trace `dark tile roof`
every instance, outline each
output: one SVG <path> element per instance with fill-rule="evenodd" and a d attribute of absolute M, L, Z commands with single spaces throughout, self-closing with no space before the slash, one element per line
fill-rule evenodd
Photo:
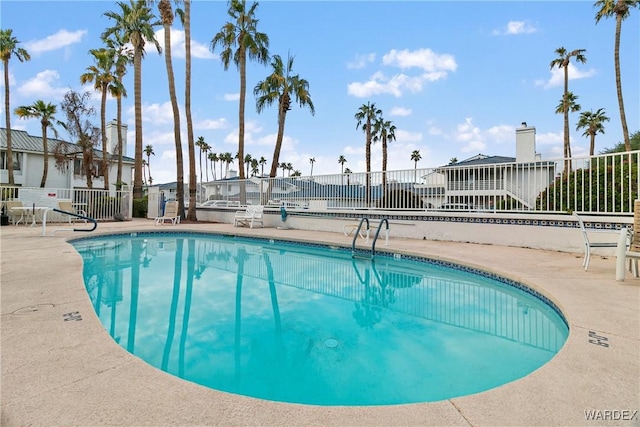
<path fill-rule="evenodd" d="M 12 149 L 17 152 L 42 153 L 43 151 L 42 137 L 29 135 L 26 131 L 11 129 Z M 76 152 L 81 153 L 81 148 L 79 145 L 58 139 L 47 135 L 48 148 L 49 153 L 53 153 L 57 145 L 62 144 L 66 146 L 66 152 L 71 153 Z M 6 128 L 0 128 L 0 149 L 6 150 L 7 146 L 7 141 Z M 128 163 L 134 163 L 135 159 L 123 155 L 123 162 Z M 94 155 L 101 159 L 102 155 L 102 150 L 94 150 Z M 117 160 L 117 155 L 109 155 L 112 160 Z"/>
<path fill-rule="evenodd" d="M 461 161 L 453 164 L 442 166 L 444 168 L 448 168 L 464 166 L 489 165 L 487 164 L 516 163 L 516 158 L 512 157 L 500 156 L 481 156 L 467 160 Z"/>

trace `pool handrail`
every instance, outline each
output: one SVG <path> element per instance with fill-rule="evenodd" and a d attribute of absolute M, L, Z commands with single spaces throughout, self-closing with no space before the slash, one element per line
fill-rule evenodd
<path fill-rule="evenodd" d="M 354 236 L 352 243 L 352 254 L 355 253 L 355 244 L 358 236 L 362 227 L 363 222 L 366 222 L 367 228 L 366 226 L 367 236 L 367 241 L 369 236 L 370 230 L 370 225 L 369 218 L 367 217 L 362 217 L 359 223 L 355 233 Z"/>
<path fill-rule="evenodd" d="M 372 257 L 375 256 L 375 248 L 376 242 L 383 224 L 384 222 L 386 225 L 386 232 L 385 230 L 386 236 L 385 245 L 389 244 L 388 243 L 389 233 L 389 223 L 387 218 L 382 218 L 380 222 L 373 240 L 372 245 Z"/>
<path fill-rule="evenodd" d="M 97 220 L 93 218 L 83 215 L 72 212 L 62 210 L 55 208 L 51 208 L 44 211 L 42 222 L 42 236 L 46 236 L 46 224 L 47 214 L 49 210 L 60 213 L 68 215 L 89 221 L 93 223 L 92 228 L 88 229 L 79 228 L 67 229 L 62 230 L 68 230 L 84 232 L 89 232 L 94 231 L 97 227 Z"/>

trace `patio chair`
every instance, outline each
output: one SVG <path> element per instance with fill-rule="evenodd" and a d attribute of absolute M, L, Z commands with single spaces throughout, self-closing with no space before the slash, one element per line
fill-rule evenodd
<path fill-rule="evenodd" d="M 640 259 L 640 200 L 635 200 L 634 205 L 634 215 L 633 228 L 629 234 L 630 236 L 630 241 L 625 249 L 620 246 L 618 249 L 618 256 L 619 258 L 617 266 L 616 277 L 617 280 L 624 280 L 624 264 L 627 259 L 629 262 L 629 270 L 632 271 L 635 277 L 639 277 L 638 263 L 638 259 Z M 624 261 L 620 257 L 624 255 Z"/>
<path fill-rule="evenodd" d="M 4 206 L 5 212 L 8 216 L 9 220 L 12 224 L 16 225 L 23 220 L 26 222 L 26 218 L 25 220 L 24 215 L 29 213 L 23 209 L 23 205 L 21 201 L 15 200 L 8 200 L 4 202 Z M 20 209 L 13 209 L 18 208 Z"/>
<path fill-rule="evenodd" d="M 249 225 L 250 228 L 254 228 L 254 225 L 259 224 L 263 228 L 263 219 L 264 205 L 248 205 L 245 210 L 236 211 L 234 218 L 234 227 L 237 227 L 241 225 Z"/>
<path fill-rule="evenodd" d="M 585 271 L 588 270 L 591 254 L 591 248 L 615 248 L 618 246 L 617 239 L 613 233 L 618 233 L 618 230 L 598 229 L 586 229 L 583 219 L 577 213 L 573 213 L 579 224 L 580 229 L 582 233 L 584 242 L 584 249 L 585 253 L 583 263 Z M 612 237 L 611 241 L 603 242 L 592 242 L 589 237 L 589 234 L 595 234 L 598 233 L 609 233 Z"/>
<path fill-rule="evenodd" d="M 178 211 L 179 209 L 177 201 L 171 201 L 165 203 L 164 211 L 163 215 L 155 218 L 154 225 L 164 224 L 165 220 L 169 220 L 172 224 L 172 225 L 176 225 L 180 223 L 180 215 Z"/>
<path fill-rule="evenodd" d="M 76 209 L 73 205 L 72 200 L 58 200 L 58 209 L 63 211 L 72 213 L 82 215 L 86 217 L 87 213 L 83 210 Z M 84 221 L 86 224 L 86 219 L 79 218 L 71 215 L 66 215 L 62 214 L 67 217 L 69 223 L 79 220 Z"/>

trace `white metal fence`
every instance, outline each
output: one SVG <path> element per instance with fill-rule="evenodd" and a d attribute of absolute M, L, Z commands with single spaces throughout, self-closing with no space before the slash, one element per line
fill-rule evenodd
<path fill-rule="evenodd" d="M 434 168 L 421 168 L 381 172 L 292 177 L 282 176 L 271 178 L 252 177 L 245 180 L 234 178 L 205 183 L 207 199 L 237 201 L 243 204 L 283 205 L 292 208 L 327 209 L 442 210 L 505 212 L 565 213 L 573 211 L 598 214 L 628 214 L 633 212 L 633 201 L 638 198 L 640 151 L 628 152 L 567 159 L 542 160 L 526 163 L 507 162 L 503 163 L 487 163 L 486 158 Z"/>
<path fill-rule="evenodd" d="M 2 185 L 0 189 L 0 199 L 4 208 L 6 201 L 18 201 L 26 208 L 32 207 L 35 215 L 36 207 L 60 209 L 60 201 L 70 201 L 75 211 L 80 214 L 102 221 L 117 218 L 125 220 L 132 219 L 132 194 L 130 190 L 110 191 L 98 189 L 80 189 L 46 188 L 10 186 Z M 47 222 L 65 222 L 69 220 L 69 215 L 60 214 L 55 212 L 50 212 L 47 216 Z"/>

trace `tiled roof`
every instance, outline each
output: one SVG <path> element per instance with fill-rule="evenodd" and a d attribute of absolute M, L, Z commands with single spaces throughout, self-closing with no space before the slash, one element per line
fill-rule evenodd
<path fill-rule="evenodd" d="M 11 129 L 12 149 L 17 152 L 43 153 L 42 137 L 29 135 L 26 131 Z M 65 151 L 68 153 L 76 152 L 81 153 L 82 149 L 79 145 L 70 143 L 47 135 L 48 149 L 49 153 L 53 153 L 57 145 L 62 144 L 67 146 Z M 7 139 L 6 128 L 0 128 L 0 149 L 6 150 L 7 146 Z M 122 157 L 124 163 L 134 163 L 135 159 L 125 156 Z M 94 155 L 101 159 L 102 155 L 102 150 L 94 150 Z M 109 154 L 110 160 L 117 160 L 117 156 Z"/>
<path fill-rule="evenodd" d="M 512 163 L 516 162 L 516 158 L 512 157 L 498 156 L 478 156 L 471 159 L 458 162 L 454 164 L 443 166 L 443 168 L 448 167 L 470 166 L 477 165 L 497 164 L 504 163 Z"/>

